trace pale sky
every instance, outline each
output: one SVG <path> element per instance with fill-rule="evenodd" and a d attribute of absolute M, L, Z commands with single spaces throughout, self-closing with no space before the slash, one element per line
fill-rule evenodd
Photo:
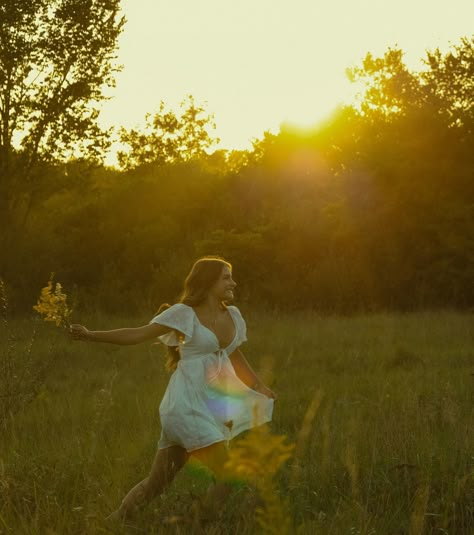
<path fill-rule="evenodd" d="M 190 93 L 214 115 L 221 148 L 250 148 L 252 140 L 261 137 L 265 130 L 277 131 L 282 122 L 313 127 L 341 102 L 349 100 L 353 90 L 345 75 L 345 68 L 359 64 L 368 51 L 381 56 L 389 46 L 398 46 L 405 51 L 407 64 L 419 69 L 418 62 L 427 49 L 439 48 L 446 52 L 450 43 L 457 44 L 462 36 L 470 37 L 474 32 L 474 0 L 188 0 L 122 0 L 122 10 L 128 21 L 120 39 L 119 61 L 125 68 L 116 76 L 117 86 L 108 93 L 114 98 L 103 106 L 102 124 L 131 127 L 143 125 L 145 113 L 157 111 L 161 100 L 174 109 Z"/>

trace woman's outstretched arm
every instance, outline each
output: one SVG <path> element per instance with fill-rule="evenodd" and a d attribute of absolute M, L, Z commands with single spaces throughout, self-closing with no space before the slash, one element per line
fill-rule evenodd
<path fill-rule="evenodd" d="M 242 352 L 237 348 L 229 357 L 236 373 L 240 380 L 250 388 L 267 396 L 276 400 L 277 398 L 276 394 L 271 389 L 264 385 L 263 381 L 260 380 L 253 370 Z"/>
<path fill-rule="evenodd" d="M 170 328 L 156 323 L 152 323 L 144 326 L 133 328 L 124 328 L 102 331 L 92 331 L 81 325 L 77 324 L 70 325 L 69 334 L 73 340 L 78 340 L 99 342 L 116 344 L 121 345 L 133 345 L 141 343 L 145 341 L 150 340 L 167 333 L 171 330 Z"/>

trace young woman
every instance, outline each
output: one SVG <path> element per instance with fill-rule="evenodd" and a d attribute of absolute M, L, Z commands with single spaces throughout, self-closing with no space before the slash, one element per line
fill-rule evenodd
<path fill-rule="evenodd" d="M 246 324 L 237 307 L 228 305 L 233 299 L 236 284 L 232 277 L 232 266 L 221 258 L 207 257 L 198 260 L 185 280 L 180 302 L 172 306 L 163 305 L 148 325 L 136 328 L 127 328 L 105 331 L 91 331 L 81 325 L 71 325 L 70 334 L 73 339 L 124 345 L 136 344 L 157 338 L 168 346 L 168 368 L 173 372 L 160 406 L 161 434 L 157 453 L 148 476 L 134 487 L 124 498 L 118 510 L 110 515 L 113 519 L 124 519 L 140 506 L 163 492 L 191 455 L 208 465 L 215 477 L 215 484 L 210 487 L 203 507 L 211 517 L 230 491 L 225 465 L 227 458 L 227 442 L 243 431 L 271 420 L 275 394 L 261 382 L 238 347 L 246 340 Z"/>

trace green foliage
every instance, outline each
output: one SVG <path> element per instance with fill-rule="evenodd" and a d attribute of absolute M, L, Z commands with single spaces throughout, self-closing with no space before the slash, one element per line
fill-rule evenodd
<path fill-rule="evenodd" d="M 114 84 L 113 79 L 116 42 L 124 21 L 118 17 L 119 0 L 34 0 L 27 2 L 9 0 L 2 3 L 0 23 L 0 80 L 1 110 L 0 147 L 2 154 L 2 171 L 8 170 L 6 166 L 13 155 L 13 139 L 21 140 L 17 149 L 24 153 L 29 167 L 40 158 L 48 160 L 62 158 L 71 150 L 75 155 L 80 146 L 89 154 L 97 155 L 105 138 L 98 128 L 96 121 L 98 113 L 97 103 L 104 99 L 103 88 Z"/>
<path fill-rule="evenodd" d="M 24 242 L 25 225 L 35 207 L 47 198 L 53 187 L 64 187 L 67 181 L 55 167 L 72 158 L 82 158 L 92 162 L 101 162 L 110 143 L 110 133 L 101 129 L 97 121 L 101 103 L 105 98 L 104 89 L 114 85 L 116 44 L 125 20 L 119 15 L 119 0 L 33 0 L 26 2 L 7 0 L 0 5 L 0 226 L 10 229 L 0 237 L 0 249 L 14 251 L 12 235 L 17 242 Z M 7 270 L 7 262 L 0 258 L 0 272 Z M 21 261 L 17 254 L 15 262 Z"/>
<path fill-rule="evenodd" d="M 364 59 L 361 67 L 356 67 L 347 71 L 349 79 L 353 82 L 361 82 L 364 89 L 361 99 L 361 111 L 366 115 L 372 114 L 388 118 L 407 112 L 407 106 L 418 105 L 423 95 L 417 73 L 410 73 L 403 61 L 403 51 L 399 49 L 393 49 L 389 48 L 382 58 L 375 58 L 369 52 Z"/>
<path fill-rule="evenodd" d="M 143 132 L 134 129 L 128 130 L 122 127 L 120 131 L 120 140 L 122 144 L 129 146 L 129 151 L 118 151 L 118 160 L 121 167 L 128 170 L 147 164 L 156 164 L 161 165 L 186 161 L 203 157 L 211 146 L 218 142 L 218 139 L 212 138 L 208 130 L 215 127 L 211 115 L 206 115 L 204 107 L 196 104 L 192 96 L 188 96 L 180 105 L 182 112 L 177 116 L 172 110 L 166 110 L 164 102 L 160 103 L 159 111 L 152 116 L 148 113 L 145 118 L 145 128 Z"/>
<path fill-rule="evenodd" d="M 428 52 L 424 61 L 426 69 L 418 73 L 409 71 L 403 61 L 403 50 L 389 48 L 382 58 L 374 58 L 370 53 L 364 58 L 362 65 L 348 70 L 349 79 L 362 85 L 363 89 L 360 96 L 360 110 L 366 116 L 381 119 L 392 120 L 398 116 L 413 114 L 417 109 L 436 114 L 432 119 L 435 124 L 437 119 L 443 121 L 450 127 L 469 127 L 473 123 L 474 103 L 474 89 L 472 80 L 474 76 L 474 38 L 461 38 L 460 44 L 453 46 L 451 51 L 444 55 L 438 49 Z"/>
<path fill-rule="evenodd" d="M 430 68 L 422 73 L 422 78 L 431 95 L 437 99 L 438 113 L 445 114 L 451 126 L 472 129 L 474 121 L 474 38 L 463 37 L 459 44 L 453 47 L 451 51 L 444 55 L 438 50 L 427 53 L 426 65 Z"/>
<path fill-rule="evenodd" d="M 267 133 L 248 151 L 205 153 L 210 138 L 207 129 L 209 118 L 191 99 L 184 103 L 184 115 L 178 116 L 162 107 L 154 119 L 149 116 L 149 132 L 133 132 L 131 150 L 123 156 L 133 169 L 122 171 L 101 168 L 87 169 L 83 162 L 73 161 L 39 170 L 44 194 L 42 205 L 34 205 L 21 235 L 13 226 L 4 235 L 10 254 L 0 256 L 0 273 L 11 288 L 18 310 L 31 310 L 37 289 L 53 270 L 67 287 L 76 287 L 80 306 L 116 312 L 135 310 L 154 312 L 161 302 L 175 300 L 192 262 L 200 255 L 221 254 L 233 263 L 239 299 L 272 308 L 303 309 L 349 313 L 362 310 L 405 309 L 442 306 L 472 307 L 474 300 L 474 181 L 471 73 L 474 63 L 472 40 L 464 39 L 448 53 L 428 52 L 425 70 L 413 73 L 404 65 L 402 51 L 389 49 L 380 59 L 369 55 L 351 75 L 363 88 L 361 105 L 341 108 L 314 131 L 306 132 L 282 128 L 278 135 Z"/>

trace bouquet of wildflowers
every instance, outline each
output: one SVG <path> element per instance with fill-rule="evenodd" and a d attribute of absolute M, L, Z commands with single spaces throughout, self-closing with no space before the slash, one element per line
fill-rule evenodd
<path fill-rule="evenodd" d="M 69 318 L 72 314 L 72 310 L 67 303 L 67 296 L 63 291 L 62 286 L 59 282 L 53 283 L 54 274 L 51 274 L 51 276 L 46 287 L 42 288 L 40 296 L 37 303 L 33 308 L 36 311 L 43 317 L 44 321 L 54 322 L 57 326 L 65 328 L 70 328 Z"/>

